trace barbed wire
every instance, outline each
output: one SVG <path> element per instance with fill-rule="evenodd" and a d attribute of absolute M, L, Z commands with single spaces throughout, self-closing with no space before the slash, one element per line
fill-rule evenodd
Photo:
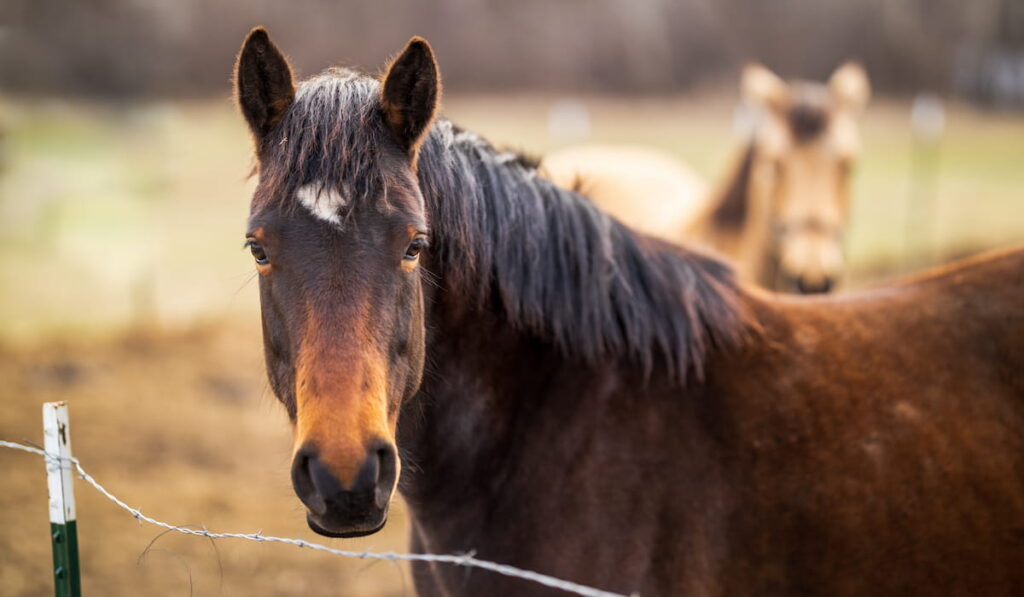
<path fill-rule="evenodd" d="M 348 558 L 390 561 L 417 561 L 449 564 L 459 566 L 478 568 L 506 576 L 518 578 L 585 597 L 628 597 L 621 594 L 606 591 L 536 572 L 476 558 L 473 553 L 461 554 L 411 554 L 391 552 L 355 551 L 337 549 L 299 539 L 263 535 L 259 533 L 238 533 L 212 532 L 205 529 L 196 529 L 170 524 L 145 515 L 138 509 L 132 507 L 111 493 L 84 470 L 78 458 L 64 458 L 33 446 L 0 439 L 0 446 L 43 456 L 49 464 L 59 466 L 61 461 L 67 461 L 74 465 L 79 477 L 119 507 L 129 513 L 136 519 L 175 532 L 214 539 L 239 539 L 264 543 L 282 543 Z M 631 597 L 640 597 L 636 592 Z"/>

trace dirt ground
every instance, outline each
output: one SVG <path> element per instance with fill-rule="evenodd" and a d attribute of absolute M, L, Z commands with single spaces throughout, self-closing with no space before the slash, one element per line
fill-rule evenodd
<path fill-rule="evenodd" d="M 292 492 L 289 480 L 290 433 L 287 417 L 265 384 L 259 330 L 242 325 L 210 324 L 175 332 L 135 331 L 105 339 L 44 341 L 0 347 L 0 439 L 42 443 L 41 403 L 62 399 L 70 402 L 73 450 L 88 471 L 117 496 L 159 520 L 221 531 L 253 532 L 301 538 L 346 549 L 404 550 L 406 542 L 406 516 L 398 503 L 384 532 L 364 539 L 341 541 L 317 536 L 306 528 L 302 507 Z M 84 595 L 331 595 L 392 596 L 413 594 L 403 566 L 350 560 L 289 546 L 161 534 L 161 528 L 142 525 L 80 480 L 76 485 Z M 0 468 L 3 472 L 0 514 L 0 595 L 12 597 L 52 594 L 45 470 L 40 457 L 0 448 Z"/>

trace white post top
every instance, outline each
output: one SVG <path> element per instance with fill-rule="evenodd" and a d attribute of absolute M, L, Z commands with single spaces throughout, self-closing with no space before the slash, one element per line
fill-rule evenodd
<path fill-rule="evenodd" d="M 73 492 L 73 465 L 69 460 L 72 456 L 67 402 L 62 401 L 43 403 L 44 449 L 49 454 L 57 455 L 63 460 L 57 461 L 47 459 L 46 463 L 50 519 L 51 523 L 64 524 L 76 519 L 75 504 Z"/>

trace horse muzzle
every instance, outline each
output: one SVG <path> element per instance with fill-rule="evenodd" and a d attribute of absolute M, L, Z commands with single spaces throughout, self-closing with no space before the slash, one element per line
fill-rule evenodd
<path fill-rule="evenodd" d="M 371 534 L 380 530 L 386 522 L 390 500 L 397 477 L 398 465 L 395 447 L 391 443 L 375 440 L 367 450 L 363 461 L 353 479 L 347 484 L 331 471 L 314 444 L 305 444 L 295 454 L 292 467 L 292 479 L 294 490 L 307 509 L 307 523 L 314 532 L 328 537 L 357 537 Z"/>
<path fill-rule="evenodd" d="M 831 291 L 835 284 L 834 278 L 828 277 L 819 277 L 811 278 L 799 276 L 793 279 L 792 285 L 800 294 L 816 294 L 827 293 Z"/>

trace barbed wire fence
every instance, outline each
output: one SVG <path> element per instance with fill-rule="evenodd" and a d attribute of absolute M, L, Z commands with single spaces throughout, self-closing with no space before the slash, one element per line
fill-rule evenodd
<path fill-rule="evenodd" d="M 636 592 L 630 596 L 602 590 L 533 571 L 476 558 L 474 553 L 458 554 L 424 554 L 343 550 L 299 539 L 271 536 L 255 533 L 213 532 L 204 528 L 198 529 L 176 525 L 161 521 L 145 514 L 121 500 L 102 485 L 83 468 L 78 458 L 61 456 L 33 446 L 12 441 L 0 440 L 0 447 L 17 450 L 42 456 L 49 466 L 61 467 L 65 462 L 74 467 L 78 477 L 109 500 L 138 520 L 174 532 L 213 539 L 238 539 L 262 543 L 280 543 L 327 553 L 336 556 L 366 560 L 421 562 L 429 562 L 481 569 L 502 575 L 521 579 L 559 590 L 585 597 L 640 597 Z"/>

